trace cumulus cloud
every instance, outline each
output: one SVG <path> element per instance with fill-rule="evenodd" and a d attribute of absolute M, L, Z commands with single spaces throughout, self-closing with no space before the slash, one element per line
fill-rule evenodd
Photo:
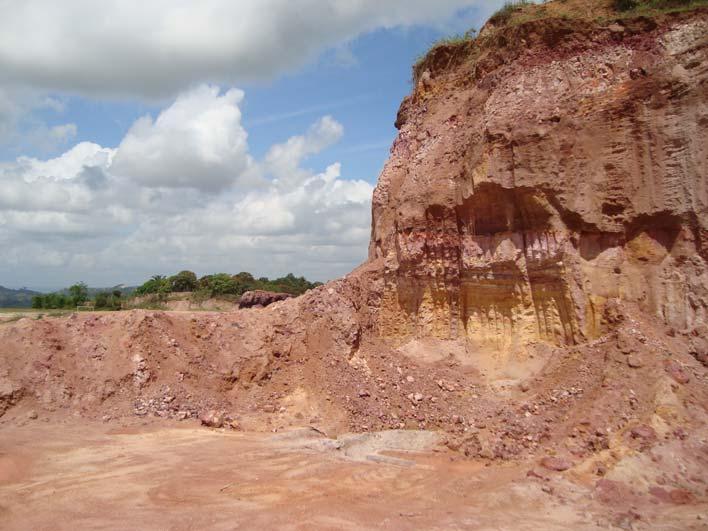
<path fill-rule="evenodd" d="M 247 133 L 241 125 L 241 113 L 238 106 L 244 95 L 242 91 L 233 89 L 220 96 L 218 87 L 204 85 L 181 95 L 153 121 L 148 115 L 135 122 L 119 146 L 111 168 L 116 175 L 128 176 L 143 185 L 157 187 L 189 187 L 215 191 L 223 188 L 245 172 L 251 163 L 247 143 Z"/>
<path fill-rule="evenodd" d="M 0 243 L 5 251 L 0 256 L 0 273 L 5 278 L 19 278 L 18 263 L 50 275 L 72 274 L 93 282 L 131 281 L 185 267 L 202 272 L 249 270 L 268 275 L 285 273 L 297 265 L 298 272 L 322 279 L 346 272 L 364 257 L 369 232 L 372 185 L 362 180 L 343 179 L 341 165 L 335 162 L 318 172 L 302 167 L 308 157 L 321 152 L 343 137 L 343 126 L 329 115 L 317 120 L 308 130 L 271 147 L 262 160 L 255 160 L 249 152 L 239 106 L 244 94 L 236 89 L 223 93 L 215 86 L 201 86 L 183 93 L 154 119 L 146 116 L 138 120 L 115 149 L 83 141 L 52 160 L 20 157 L 13 163 L 0 166 Z M 52 276 L 59 285 L 76 279 Z M 123 270 L 124 278 L 115 279 L 115 269 Z M 100 277 L 100 271 L 110 271 L 111 278 Z"/>
<path fill-rule="evenodd" d="M 25 181 L 32 182 L 40 178 L 45 177 L 62 180 L 75 178 L 86 167 L 97 167 L 108 168 L 116 151 L 109 148 L 104 148 L 97 144 L 89 142 L 81 142 L 56 158 L 45 160 L 24 156 L 17 158 L 17 163 L 13 170 L 20 173 Z"/>
<path fill-rule="evenodd" d="M 148 2 L 135 0 L 9 0 L 1 3 L 0 32 L 0 82 L 18 82 L 53 90 L 75 91 L 96 95 L 125 95 L 151 98 L 168 96 L 202 81 L 234 83 L 271 77 L 293 69 L 319 54 L 323 49 L 345 43 L 360 34 L 377 29 L 443 21 L 461 8 L 477 4 L 487 9 L 503 4 L 503 0 L 358 0 L 354 1 L 330 0 L 203 0 L 198 2 L 179 0 L 152 0 Z"/>

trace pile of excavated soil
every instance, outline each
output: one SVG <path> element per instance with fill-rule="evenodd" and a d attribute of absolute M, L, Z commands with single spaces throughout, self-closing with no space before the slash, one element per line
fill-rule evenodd
<path fill-rule="evenodd" d="M 131 419 L 173 419 L 194 422 L 209 411 L 219 413 L 219 425 L 253 431 L 279 431 L 289 427 L 312 426 L 329 435 L 390 429 L 423 429 L 444 432 L 448 447 L 470 458 L 505 460 L 552 455 L 569 463 L 608 471 L 626 451 L 645 451 L 662 442 L 702 441 L 707 401 L 706 368 L 687 352 L 693 339 L 617 306 L 611 318 L 616 321 L 613 332 L 586 344 L 562 349 L 539 343 L 520 359 L 483 356 L 451 341 L 413 342 L 398 348 L 365 338 L 352 350 L 317 348 L 318 337 L 305 330 L 302 348 L 283 349 L 266 334 L 263 310 L 246 310 L 229 313 L 137 312 L 74 314 L 67 318 L 24 319 L 0 326 L 0 354 L 4 362 L 0 373 L 0 426 L 29 422 L 28 415 L 55 418 L 74 416 L 111 423 Z M 295 304 L 309 304 L 301 299 L 280 303 L 273 311 L 287 317 Z M 290 338 L 294 332 L 280 327 L 282 334 Z M 304 298 L 317 298 L 325 288 Z"/>

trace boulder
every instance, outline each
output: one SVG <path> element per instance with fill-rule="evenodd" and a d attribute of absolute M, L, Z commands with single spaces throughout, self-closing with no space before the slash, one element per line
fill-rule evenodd
<path fill-rule="evenodd" d="M 239 301 L 239 308 L 265 307 L 275 302 L 276 302 L 292 298 L 292 295 L 286 293 L 282 293 L 260 290 L 246 291 L 241 297 Z"/>

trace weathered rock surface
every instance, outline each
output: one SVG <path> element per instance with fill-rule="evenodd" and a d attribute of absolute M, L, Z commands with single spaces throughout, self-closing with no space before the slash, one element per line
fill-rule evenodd
<path fill-rule="evenodd" d="M 285 293 L 280 293 L 261 290 L 246 291 L 240 298 L 239 303 L 239 308 L 265 307 L 275 302 L 286 300 L 293 297 L 292 295 Z"/>
<path fill-rule="evenodd" d="M 620 21 L 610 28 L 588 21 L 551 19 L 534 20 L 508 28 L 483 30 L 477 48 L 440 47 L 419 67 L 423 71 L 413 93 L 403 102 L 397 124 L 401 128 L 374 195 L 370 259 L 383 261 L 385 284 L 379 322 L 383 336 L 402 342 L 413 337 L 465 338 L 481 349 L 508 350 L 539 340 L 570 346 L 599 336 L 604 331 L 603 314 L 607 301 L 615 299 L 637 303 L 641 309 L 679 330 L 692 330 L 708 320 L 708 70 L 706 58 L 708 16 L 705 10 L 687 15 Z"/>

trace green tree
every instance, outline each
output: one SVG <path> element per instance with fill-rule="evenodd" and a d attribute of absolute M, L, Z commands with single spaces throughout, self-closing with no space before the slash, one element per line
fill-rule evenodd
<path fill-rule="evenodd" d="M 71 306 L 71 301 L 64 293 L 50 293 L 43 296 L 36 296 L 37 300 L 33 302 L 33 307 L 47 309 L 59 309 Z"/>
<path fill-rule="evenodd" d="M 44 309 L 50 309 L 57 308 L 59 303 L 60 298 L 58 293 L 50 293 L 45 296 L 44 303 Z"/>
<path fill-rule="evenodd" d="M 197 287 L 198 283 L 196 273 L 186 270 L 182 271 L 170 278 L 171 288 L 172 292 L 189 292 L 194 291 Z"/>
<path fill-rule="evenodd" d="M 84 304 L 89 299 L 88 294 L 88 289 L 86 283 L 80 282 L 69 287 L 69 291 L 70 301 L 70 306 L 76 306 Z M 66 300 L 63 305 L 67 305 Z"/>
<path fill-rule="evenodd" d="M 121 310 L 122 294 L 120 290 L 114 290 L 111 292 L 100 292 L 96 294 L 95 301 L 95 309 L 117 310 Z"/>
<path fill-rule="evenodd" d="M 232 280 L 234 283 L 234 294 L 240 296 L 245 292 L 253 289 L 257 289 L 259 284 L 251 274 L 247 272 L 241 272 L 236 275 L 232 276 Z"/>
<path fill-rule="evenodd" d="M 109 294 L 105 292 L 101 292 L 96 294 L 95 301 L 95 309 L 103 309 L 108 307 L 109 299 Z"/>
<path fill-rule="evenodd" d="M 239 295 L 238 290 L 239 286 L 238 282 L 234 280 L 232 276 L 226 273 L 217 273 L 219 274 L 207 275 L 199 279 L 199 288 L 208 290 L 212 296 L 230 294 Z"/>
<path fill-rule="evenodd" d="M 144 295 L 161 293 L 165 293 L 166 289 L 168 294 L 171 288 L 170 280 L 163 276 L 159 275 L 154 275 L 153 277 L 135 290 L 135 295 Z"/>

